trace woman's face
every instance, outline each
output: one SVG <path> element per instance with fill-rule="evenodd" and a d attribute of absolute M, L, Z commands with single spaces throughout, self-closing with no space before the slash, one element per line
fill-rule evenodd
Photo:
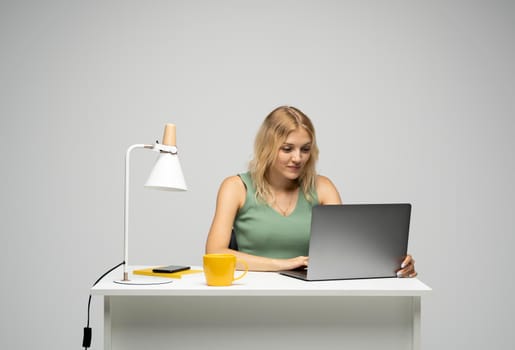
<path fill-rule="evenodd" d="M 311 151 L 311 138 L 308 132 L 301 127 L 290 133 L 284 143 L 280 147 L 275 160 L 270 169 L 270 170 L 273 175 L 280 175 L 290 180 L 295 180 L 303 173 L 304 167 L 310 157 Z"/>

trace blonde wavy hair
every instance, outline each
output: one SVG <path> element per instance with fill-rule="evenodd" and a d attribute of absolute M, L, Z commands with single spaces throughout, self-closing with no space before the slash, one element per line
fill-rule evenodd
<path fill-rule="evenodd" d="M 319 154 L 319 150 L 316 142 L 315 131 L 314 127 L 310 119 L 301 111 L 295 107 L 287 106 L 280 106 L 275 109 L 266 117 L 257 134 L 254 145 L 254 155 L 249 165 L 249 171 L 255 187 L 257 200 L 269 203 L 273 200 L 273 194 L 270 189 L 270 185 L 266 176 L 268 170 L 275 160 L 281 147 L 291 132 L 301 128 L 307 131 L 311 138 L 310 158 L 305 165 L 304 170 L 298 179 L 298 183 L 307 200 L 311 203 L 314 201 L 313 194 L 315 190 L 316 174 L 316 164 Z"/>

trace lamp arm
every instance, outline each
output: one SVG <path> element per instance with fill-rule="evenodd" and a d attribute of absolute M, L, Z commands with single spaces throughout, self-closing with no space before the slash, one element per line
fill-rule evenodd
<path fill-rule="evenodd" d="M 123 274 L 123 281 L 128 281 L 128 273 L 127 269 L 128 263 L 128 247 L 129 217 L 129 201 L 130 167 L 130 157 L 131 153 L 134 149 L 141 148 L 154 149 L 154 145 L 142 144 L 134 144 L 127 149 L 125 160 L 125 191 L 124 200 L 125 204 L 124 211 L 124 251 Z"/>

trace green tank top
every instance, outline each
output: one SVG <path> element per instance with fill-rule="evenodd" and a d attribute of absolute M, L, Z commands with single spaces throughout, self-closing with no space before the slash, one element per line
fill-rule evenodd
<path fill-rule="evenodd" d="M 283 216 L 267 204 L 257 201 L 255 194 L 255 188 L 249 172 L 239 175 L 246 187 L 246 199 L 242 208 L 238 212 L 234 224 L 234 228 L 239 250 L 249 254 L 273 258 L 290 258 L 298 256 L 307 256 L 310 236 L 311 216 L 312 207 L 318 204 L 318 196 L 313 192 L 313 203 L 308 202 L 302 191 L 299 191 L 297 203 L 292 213 L 288 216 Z"/>

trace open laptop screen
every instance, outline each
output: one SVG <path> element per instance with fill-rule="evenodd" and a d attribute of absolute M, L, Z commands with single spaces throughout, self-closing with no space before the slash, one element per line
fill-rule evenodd
<path fill-rule="evenodd" d="M 399 204 L 352 204 L 317 206 L 313 208 L 309 252 L 309 266 L 307 270 L 305 279 L 311 280 L 351 279 L 368 278 L 396 277 L 396 272 L 407 253 L 411 209 L 411 205 L 406 203 Z M 293 277 L 303 278 L 298 271 L 288 272 L 280 272 Z"/>

